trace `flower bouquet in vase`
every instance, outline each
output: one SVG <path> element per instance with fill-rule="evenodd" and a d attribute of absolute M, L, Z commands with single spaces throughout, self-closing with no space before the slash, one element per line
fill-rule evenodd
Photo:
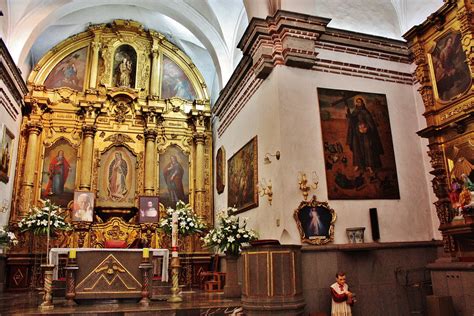
<path fill-rule="evenodd" d="M 0 227 L 0 253 L 5 253 L 9 246 L 12 245 L 16 245 L 18 242 L 17 236 L 6 227 Z"/>
<path fill-rule="evenodd" d="M 35 207 L 37 206 L 31 208 L 28 215 L 21 219 L 18 225 L 21 232 L 31 231 L 36 235 L 43 235 L 52 234 L 56 231 L 65 230 L 69 230 L 71 227 L 69 223 L 65 222 L 64 217 L 62 216 L 60 207 L 54 204 L 49 200 L 46 200 L 43 207 Z"/>

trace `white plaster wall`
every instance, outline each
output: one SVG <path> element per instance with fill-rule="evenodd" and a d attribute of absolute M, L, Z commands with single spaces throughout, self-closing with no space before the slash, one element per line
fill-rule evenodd
<path fill-rule="evenodd" d="M 401 200 L 332 200 L 328 202 L 337 214 L 335 237 L 335 243 L 347 243 L 345 228 L 359 226 L 366 226 L 366 241 L 371 241 L 369 208 L 377 207 L 380 227 L 381 242 L 431 240 L 433 236 L 433 225 L 432 210 L 427 179 L 426 160 L 422 142 L 415 132 L 420 129 L 420 120 L 412 86 L 353 77 L 318 72 L 283 66 L 277 66 L 246 105 L 221 138 L 216 139 L 216 149 L 223 145 L 227 149 L 227 160 L 252 137 L 258 134 L 259 178 L 272 179 L 274 196 L 273 205 L 269 207 L 266 197 L 260 197 L 259 206 L 240 215 L 249 217 L 249 226 L 259 231 L 261 238 L 275 238 L 284 243 L 300 243 L 300 238 L 293 214 L 302 199 L 302 195 L 298 188 L 297 177 L 299 171 L 304 171 L 308 175 L 315 170 L 320 178 L 318 190 L 309 194 L 316 194 L 320 200 L 327 201 L 327 193 L 317 91 L 317 87 L 362 91 L 385 94 L 387 98 L 400 191 Z M 281 150 L 281 159 L 268 165 L 263 165 L 263 154 Z M 227 203 L 226 189 L 222 195 L 215 193 L 216 209 L 224 208 Z M 395 63 L 378 61 L 371 64 L 376 63 L 387 68 L 394 68 Z M 401 65 L 399 71 L 406 71 L 409 65 Z M 360 57 L 349 56 L 350 62 Z M 279 218 L 281 226 L 276 226 Z"/>
<path fill-rule="evenodd" d="M 0 181 L 0 226 L 4 226 L 8 224 L 10 213 L 12 196 L 14 179 L 17 156 L 19 138 L 21 118 L 21 115 L 18 116 L 16 121 L 8 114 L 4 107 L 0 105 L 0 123 L 5 124 L 8 129 L 15 135 L 13 142 L 13 148 L 11 160 L 11 164 L 9 176 L 9 182 L 5 183 Z M 14 103 L 14 98 L 10 93 L 7 87 L 3 81 L 0 81 L 0 86 L 6 93 L 9 99 Z M 17 111 L 21 113 L 20 105 L 15 104 Z M 3 209 L 4 205 L 8 208 Z"/>

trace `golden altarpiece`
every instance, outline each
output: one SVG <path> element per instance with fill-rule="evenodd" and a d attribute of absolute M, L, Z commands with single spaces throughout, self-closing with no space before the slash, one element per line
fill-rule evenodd
<path fill-rule="evenodd" d="M 179 49 L 158 32 L 147 30 L 135 21 L 117 20 L 109 24 L 92 25 L 85 32 L 72 36 L 49 51 L 33 69 L 28 79 L 29 94 L 24 98 L 28 109 L 22 123 L 14 191 L 14 200 L 10 223 L 13 228 L 32 206 L 39 205 L 46 199 L 50 199 L 68 211 L 68 216 L 73 225 L 73 230 L 57 236 L 53 242 L 53 247 L 104 247 L 106 241 L 112 239 L 125 241 L 129 246 L 137 240 L 152 248 L 169 248 L 170 238 L 158 230 L 158 222 L 139 223 L 139 202 L 141 196 L 159 196 L 161 214 L 179 198 L 189 202 L 200 217 L 211 226 L 213 221 L 212 192 L 212 136 L 210 124 L 210 102 L 205 82 L 193 62 Z M 92 220 L 73 221 L 74 192 L 92 194 L 94 203 L 94 215 Z M 20 234 L 20 244 L 11 250 L 12 256 L 38 252 L 40 244 L 27 234 Z M 202 251 L 198 237 L 186 240 L 181 249 L 185 251 Z M 172 168 L 171 163 L 181 164 L 181 174 L 170 176 L 167 170 Z M 181 189 L 175 189 L 178 179 Z"/>
<path fill-rule="evenodd" d="M 453 261 L 474 261 L 474 234 L 473 211 L 474 199 L 469 201 L 470 196 L 474 195 L 472 184 L 474 177 L 473 167 L 474 161 L 474 89 L 472 84 L 474 75 L 474 19 L 473 4 L 471 0 L 445 0 L 444 5 L 423 23 L 413 28 L 403 36 L 408 40 L 417 67 L 415 73 L 425 108 L 424 115 L 428 126 L 417 134 L 429 140 L 429 154 L 433 170 L 430 172 L 434 177 L 432 181 L 434 193 L 438 199 L 435 204 L 446 251 L 450 253 Z M 463 187 L 468 187 L 463 193 Z"/>

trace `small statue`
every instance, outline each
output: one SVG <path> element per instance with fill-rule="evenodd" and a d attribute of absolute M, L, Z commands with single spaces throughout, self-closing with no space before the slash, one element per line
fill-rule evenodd
<path fill-rule="evenodd" d="M 336 282 L 330 286 L 332 298 L 331 316 L 351 316 L 351 306 L 356 302 L 354 293 L 348 291 L 348 286 L 346 283 L 346 277 L 344 272 L 338 272 L 336 275 Z"/>

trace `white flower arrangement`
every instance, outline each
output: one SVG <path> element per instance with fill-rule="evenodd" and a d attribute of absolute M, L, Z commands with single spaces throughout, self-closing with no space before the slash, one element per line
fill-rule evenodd
<path fill-rule="evenodd" d="M 46 200 L 44 206 L 41 208 L 36 207 L 32 207 L 29 212 L 28 216 L 24 217 L 18 224 L 18 226 L 21 232 L 32 231 L 36 235 L 43 234 L 47 234 L 48 224 L 48 217 L 50 224 L 50 234 L 57 230 L 69 230 L 71 227 L 69 223 L 65 222 L 64 217 L 60 214 L 61 210 L 59 206 L 53 204 L 50 200 Z"/>
<path fill-rule="evenodd" d="M 240 253 L 242 245 L 251 241 L 258 239 L 258 234 L 253 230 L 246 229 L 247 221 L 246 217 L 243 220 L 241 225 L 239 216 L 231 215 L 237 210 L 234 208 L 230 208 L 226 211 L 222 211 L 217 214 L 218 227 L 215 228 L 209 231 L 207 235 L 202 238 L 205 246 L 211 248 L 215 248 L 229 255 L 237 255 Z"/>
<path fill-rule="evenodd" d="M 18 240 L 15 234 L 14 233 L 9 231 L 7 227 L 0 227 L 0 245 L 4 246 L 15 245 L 18 243 Z"/>
<path fill-rule="evenodd" d="M 184 236 L 191 235 L 197 233 L 201 233 L 206 227 L 204 223 L 198 218 L 196 214 L 192 209 L 189 204 L 185 204 L 183 201 L 178 201 L 176 205 L 176 210 L 168 208 L 166 212 L 166 217 L 160 221 L 160 226 L 166 233 L 171 234 L 172 230 L 172 214 L 177 211 L 178 215 L 178 230 L 180 235 Z"/>

